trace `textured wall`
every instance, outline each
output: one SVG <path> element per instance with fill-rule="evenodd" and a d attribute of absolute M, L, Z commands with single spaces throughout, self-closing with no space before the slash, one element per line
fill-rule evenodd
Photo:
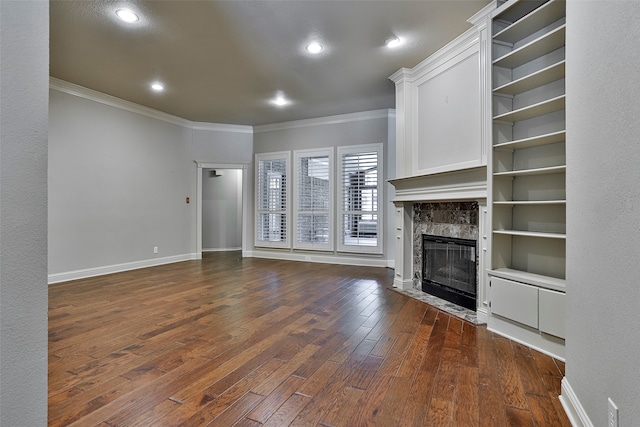
<path fill-rule="evenodd" d="M 620 426 L 637 426 L 640 419 L 640 370 L 637 363 L 640 350 L 640 195 L 640 81 L 640 51 L 637 44 L 640 39 L 640 1 L 567 1 L 567 64 L 566 69 L 567 111 L 567 310 L 566 371 L 567 379 L 594 425 L 606 426 L 607 398 L 611 397 L 620 409 Z"/>
<path fill-rule="evenodd" d="M 45 426 L 47 422 L 47 106 L 48 80 L 48 1 L 0 1 L 0 262 L 0 425 L 4 427 L 17 426 Z"/>

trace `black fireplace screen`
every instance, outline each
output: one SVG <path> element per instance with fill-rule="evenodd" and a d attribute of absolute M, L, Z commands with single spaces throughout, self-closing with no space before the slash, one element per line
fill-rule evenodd
<path fill-rule="evenodd" d="M 476 249 L 476 242 L 472 240 L 423 235 L 423 278 L 422 289 L 426 292 L 468 308 L 475 310 L 477 279 L 476 264 L 477 260 Z"/>

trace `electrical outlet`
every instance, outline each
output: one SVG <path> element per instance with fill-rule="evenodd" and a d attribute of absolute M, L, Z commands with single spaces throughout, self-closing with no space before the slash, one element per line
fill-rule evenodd
<path fill-rule="evenodd" d="M 155 246 L 153 248 L 153 253 L 156 254 L 158 253 L 158 248 L 159 247 Z"/>
<path fill-rule="evenodd" d="M 611 398 L 608 398 L 608 413 L 607 426 L 610 427 L 619 427 L 618 418 L 618 409 L 616 405 L 614 403 Z"/>

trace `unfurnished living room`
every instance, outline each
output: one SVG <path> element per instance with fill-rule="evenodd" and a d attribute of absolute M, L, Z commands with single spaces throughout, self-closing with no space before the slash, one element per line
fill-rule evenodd
<path fill-rule="evenodd" d="M 640 351 L 640 226 L 640 160 L 639 0 L 274 1 L 0 1 L 0 426 L 445 426 L 635 426 L 640 419 L 638 355 Z"/>

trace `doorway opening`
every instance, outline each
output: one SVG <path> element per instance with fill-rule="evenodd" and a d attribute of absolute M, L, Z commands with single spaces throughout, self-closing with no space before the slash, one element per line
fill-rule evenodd
<path fill-rule="evenodd" d="M 203 252 L 219 252 L 245 250 L 244 238 L 246 225 L 248 220 L 245 210 L 247 193 L 247 165 L 216 164 L 210 163 L 197 163 L 196 250 L 195 258 L 200 259 Z"/>

